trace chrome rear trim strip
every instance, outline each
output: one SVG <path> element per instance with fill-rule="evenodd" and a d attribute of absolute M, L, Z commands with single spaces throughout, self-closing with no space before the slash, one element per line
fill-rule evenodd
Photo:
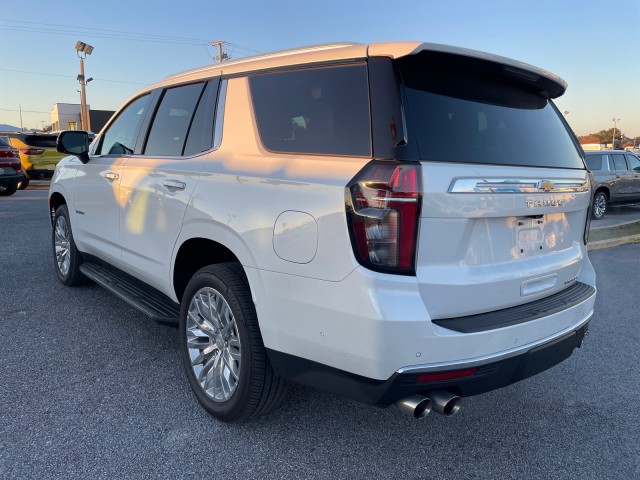
<path fill-rule="evenodd" d="M 454 178 L 447 192 L 452 193 L 479 193 L 483 194 L 492 193 L 571 193 L 588 191 L 588 182 L 586 178 L 560 179 L 546 179 L 524 178 L 520 179 L 510 178 Z"/>

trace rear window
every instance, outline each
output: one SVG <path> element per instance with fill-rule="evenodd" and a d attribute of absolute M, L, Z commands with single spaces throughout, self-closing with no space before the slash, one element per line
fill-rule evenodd
<path fill-rule="evenodd" d="M 4 139 L 0 138 L 0 147 L 6 147 L 10 146 Z"/>
<path fill-rule="evenodd" d="M 278 152 L 364 156 L 371 156 L 371 138 L 367 73 L 366 66 L 362 65 L 330 67 L 273 73 L 253 76 L 249 80 L 255 112 L 261 139 L 267 149 Z"/>
<path fill-rule="evenodd" d="M 421 159 L 433 161 L 584 169 L 582 157 L 551 101 L 521 82 L 492 71 L 479 71 L 472 65 L 457 60 L 455 56 L 432 57 L 419 54 L 399 59 L 398 64 L 406 90 L 411 121 Z"/>
<path fill-rule="evenodd" d="M 588 170 L 593 171 L 601 170 L 602 169 L 603 159 L 604 155 L 600 154 L 595 154 L 597 155 L 586 155 L 586 162 Z"/>
<path fill-rule="evenodd" d="M 52 148 L 56 148 L 57 136 L 49 135 L 29 135 L 24 138 L 24 143 L 31 147 Z"/>

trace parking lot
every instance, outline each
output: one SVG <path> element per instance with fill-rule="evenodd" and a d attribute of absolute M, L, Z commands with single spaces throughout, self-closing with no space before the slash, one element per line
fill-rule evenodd
<path fill-rule="evenodd" d="M 156 324 L 98 286 L 67 288 L 58 283 L 52 267 L 46 181 L 0 200 L 0 364 L 0 478 L 249 478 L 540 478 L 567 479 L 640 478 L 640 374 L 640 344 L 638 278 L 640 267 L 640 243 L 590 252 L 599 279 L 596 312 L 584 345 L 566 362 L 529 380 L 481 396 L 464 399 L 459 415 L 448 418 L 432 414 L 419 422 L 403 415 L 394 407 L 382 410 L 295 385 L 283 407 L 266 417 L 241 425 L 225 425 L 214 420 L 201 409 L 189 388 L 179 357 L 176 329 Z"/>

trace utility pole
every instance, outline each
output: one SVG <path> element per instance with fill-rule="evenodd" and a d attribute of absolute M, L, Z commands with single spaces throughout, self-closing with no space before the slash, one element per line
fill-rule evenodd
<path fill-rule="evenodd" d="M 22 113 L 21 106 L 19 103 L 20 120 L 21 131 L 24 131 L 23 124 Z"/>
<path fill-rule="evenodd" d="M 215 47 L 217 47 L 218 51 L 218 56 L 213 58 L 218 60 L 221 63 L 227 60 L 231 59 L 231 57 L 226 53 L 224 53 L 222 48 L 224 43 L 226 42 L 222 41 L 218 41 L 210 43 L 210 46 Z"/>
<path fill-rule="evenodd" d="M 615 139 L 616 133 L 617 121 L 620 121 L 619 117 L 617 120 L 615 117 L 611 120 L 614 122 L 613 136 L 612 145 L 612 149 L 616 150 L 615 149 Z"/>
<path fill-rule="evenodd" d="M 76 77 L 81 86 L 81 127 L 83 130 L 90 131 L 90 121 L 86 103 L 86 98 L 85 87 L 89 80 L 85 81 L 84 68 L 84 60 L 86 56 L 91 54 L 94 48 L 90 45 L 83 43 L 85 42 L 78 41 L 75 46 L 77 54 L 80 60 L 80 74 Z"/>

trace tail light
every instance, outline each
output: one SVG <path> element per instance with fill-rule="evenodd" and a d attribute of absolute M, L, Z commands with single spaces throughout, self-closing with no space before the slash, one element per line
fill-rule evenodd
<path fill-rule="evenodd" d="M 593 209 L 593 204 L 594 194 L 593 187 L 594 183 L 593 178 L 593 173 L 589 171 L 587 174 L 587 179 L 589 186 L 589 190 L 591 195 L 591 199 L 588 206 L 587 211 L 587 215 L 585 223 L 585 229 L 583 235 L 583 239 L 585 246 L 587 245 Z"/>
<path fill-rule="evenodd" d="M 372 161 L 366 165 L 346 187 L 346 207 L 350 236 L 356 259 L 364 266 L 376 271 L 409 275 L 415 275 L 415 261 L 421 202 L 421 164 L 412 162 Z"/>
<path fill-rule="evenodd" d="M 13 149 L 9 150 L 3 150 L 0 150 L 0 158 L 19 158 L 18 151 Z"/>
<path fill-rule="evenodd" d="M 45 150 L 43 149 L 38 149 L 32 148 L 30 149 L 20 149 L 21 152 L 26 155 L 39 155 L 43 154 Z"/>

